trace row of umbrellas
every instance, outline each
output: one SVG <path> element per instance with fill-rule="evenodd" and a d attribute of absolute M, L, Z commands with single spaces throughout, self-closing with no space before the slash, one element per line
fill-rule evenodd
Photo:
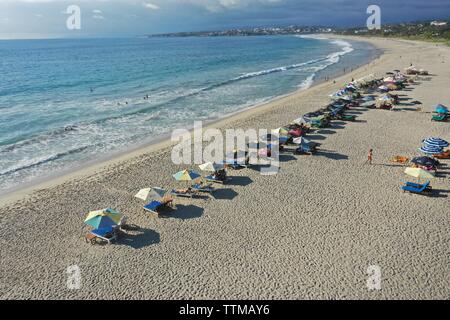
<path fill-rule="evenodd" d="M 118 225 L 122 217 L 122 214 L 110 208 L 89 212 L 84 222 L 96 229 L 110 228 Z M 158 200 L 166 196 L 167 190 L 159 187 L 143 188 L 135 196 L 135 197 L 145 201 Z M 201 175 L 195 171 L 186 169 L 178 172 L 173 175 L 174 179 L 178 181 L 192 181 L 201 177 Z M 212 162 L 208 162 L 198 166 L 202 171 L 215 172 L 224 169 L 224 164 Z M 294 143 L 298 144 L 309 143 L 309 141 L 301 137 L 294 139 Z M 280 129 L 280 134 L 285 132 Z"/>

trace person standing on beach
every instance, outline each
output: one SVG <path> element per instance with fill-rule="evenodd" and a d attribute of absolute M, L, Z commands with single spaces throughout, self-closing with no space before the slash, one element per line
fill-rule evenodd
<path fill-rule="evenodd" d="M 373 155 L 373 149 L 370 149 L 368 155 L 368 157 L 365 163 L 363 164 L 368 164 L 372 165 Z"/>

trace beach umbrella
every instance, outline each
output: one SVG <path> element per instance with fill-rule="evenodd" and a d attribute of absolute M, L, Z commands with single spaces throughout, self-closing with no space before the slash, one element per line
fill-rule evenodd
<path fill-rule="evenodd" d="M 310 141 L 303 137 L 299 137 L 294 139 L 293 138 L 293 143 L 301 145 L 299 144 L 308 144 L 309 146 L 310 142 Z"/>
<path fill-rule="evenodd" d="M 448 147 L 449 145 L 450 144 L 446 141 L 440 138 L 436 137 L 431 137 L 426 139 L 422 142 L 426 145 L 438 147 Z"/>
<path fill-rule="evenodd" d="M 280 136 L 279 139 L 279 144 L 280 144 L 282 145 L 287 143 L 289 139 L 287 136 Z"/>
<path fill-rule="evenodd" d="M 183 170 L 179 172 L 178 172 L 172 176 L 178 181 L 189 181 L 197 179 L 201 177 L 201 175 L 194 171 L 190 170 Z"/>
<path fill-rule="evenodd" d="M 303 117 L 299 117 L 299 118 L 294 120 L 293 123 L 300 125 L 304 124 L 302 125 L 304 125 L 308 123 L 308 121 Z"/>
<path fill-rule="evenodd" d="M 430 179 L 434 178 L 434 173 L 432 172 L 427 171 L 420 168 L 414 168 L 408 167 L 410 168 L 406 168 L 404 172 L 408 175 L 419 179 Z"/>
<path fill-rule="evenodd" d="M 425 166 L 435 166 L 439 164 L 439 162 L 433 158 L 424 156 L 425 157 L 416 157 L 411 160 L 412 163 Z"/>
<path fill-rule="evenodd" d="M 167 192 L 167 190 L 157 187 L 151 187 L 153 188 L 148 188 L 142 189 L 134 196 L 145 201 L 156 200 L 163 198 L 164 196 Z"/>
<path fill-rule="evenodd" d="M 448 108 L 445 106 L 441 104 L 437 105 L 435 108 L 435 112 L 440 113 L 448 113 Z"/>
<path fill-rule="evenodd" d="M 275 129 L 275 130 L 280 137 L 283 136 L 287 136 L 289 131 L 285 128 L 279 128 Z"/>
<path fill-rule="evenodd" d="M 215 172 L 224 169 L 224 164 L 215 163 L 209 162 L 208 162 L 198 166 L 202 171 Z"/>
<path fill-rule="evenodd" d="M 362 100 L 365 101 L 374 101 L 375 99 L 375 97 L 370 95 L 362 97 Z"/>
<path fill-rule="evenodd" d="M 88 214 L 84 222 L 88 225 L 92 226 L 96 229 L 103 228 L 109 228 L 115 226 L 119 223 L 122 216 L 120 213 L 112 209 L 108 208 L 103 210 L 93 211 Z"/>
<path fill-rule="evenodd" d="M 426 145 L 425 145 L 420 148 L 419 147 L 419 151 L 423 153 L 432 155 L 435 154 L 439 154 L 443 152 L 443 148 L 442 147 L 438 147 Z"/>

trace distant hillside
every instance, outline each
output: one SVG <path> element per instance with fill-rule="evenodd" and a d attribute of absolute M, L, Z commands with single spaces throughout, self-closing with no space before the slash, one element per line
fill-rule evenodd
<path fill-rule="evenodd" d="M 314 27 L 292 26 L 288 26 L 286 27 L 259 27 L 243 29 L 235 29 L 219 31 L 207 31 L 187 32 L 171 33 L 165 34 L 147 35 L 147 37 L 190 37 L 194 36 L 199 37 L 206 37 L 229 36 L 254 36 L 277 35 L 302 34 L 319 33 L 329 33 L 335 31 L 335 30 L 331 28 L 321 27 Z"/>
<path fill-rule="evenodd" d="M 271 27 L 258 27 L 243 29 L 235 29 L 219 31 L 208 31 L 186 32 L 173 33 L 150 35 L 144 37 L 204 37 L 231 36 L 253 36 L 276 35 L 283 35 L 321 33 L 331 33 L 347 35 L 373 36 L 392 37 L 421 40 L 445 42 L 450 44 L 450 21 L 427 21 L 425 22 L 417 22 L 393 24 L 384 24 L 380 30 L 369 30 L 365 27 L 343 29 L 341 28 L 311 26 L 313 27 L 297 26 Z"/>
<path fill-rule="evenodd" d="M 394 37 L 398 37 L 407 39 L 433 41 L 450 43 L 450 21 L 428 21 L 426 22 L 400 23 L 401 24 L 387 24 L 382 26 L 380 30 L 369 30 L 366 28 L 353 28 L 342 30 L 338 30 L 335 32 L 339 34 L 350 35 L 373 36 Z"/>

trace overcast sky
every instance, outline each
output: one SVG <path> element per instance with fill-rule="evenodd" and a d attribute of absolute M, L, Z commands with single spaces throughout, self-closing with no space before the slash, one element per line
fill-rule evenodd
<path fill-rule="evenodd" d="M 65 37 L 131 36 L 154 33 L 225 29 L 239 27 L 282 25 L 296 24 L 301 25 L 346 26 L 363 26 L 367 18 L 366 10 L 369 4 L 378 4 L 382 11 L 382 23 L 431 19 L 450 19 L 450 0 L 380 0 L 376 1 L 356 0 L 140 0 L 4 0 L 0 0 L 0 38 L 32 38 Z M 66 21 L 69 16 L 66 12 L 67 7 L 73 4 L 81 8 L 81 30 L 67 30 Z"/>

